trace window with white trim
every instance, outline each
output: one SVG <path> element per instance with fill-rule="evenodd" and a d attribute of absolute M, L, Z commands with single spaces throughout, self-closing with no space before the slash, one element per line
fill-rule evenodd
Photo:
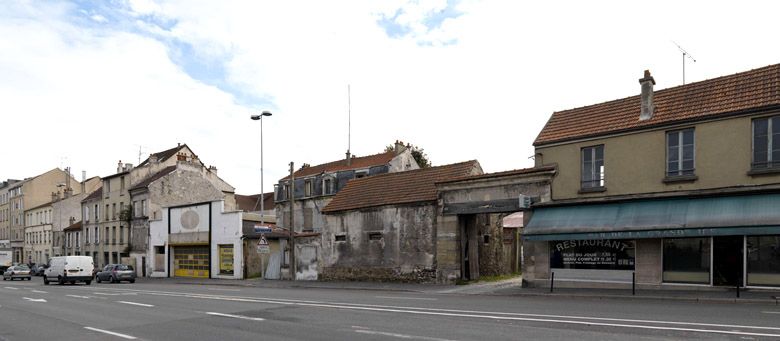
<path fill-rule="evenodd" d="M 581 163 L 581 187 L 584 189 L 604 187 L 604 145 L 597 145 L 599 146 L 594 146 L 582 148 Z"/>
<path fill-rule="evenodd" d="M 693 175 L 695 170 L 694 128 L 667 132 L 667 170 L 666 175 L 670 177 L 678 176 Z"/>

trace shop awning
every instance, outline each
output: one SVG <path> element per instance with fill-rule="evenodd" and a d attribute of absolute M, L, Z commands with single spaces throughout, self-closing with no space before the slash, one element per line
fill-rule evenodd
<path fill-rule="evenodd" d="M 524 239 L 529 240 L 632 239 L 732 235 L 753 235 L 780 234 L 780 194 L 697 198 L 681 198 L 657 200 L 640 200 L 628 202 L 537 208 L 524 232 Z"/>

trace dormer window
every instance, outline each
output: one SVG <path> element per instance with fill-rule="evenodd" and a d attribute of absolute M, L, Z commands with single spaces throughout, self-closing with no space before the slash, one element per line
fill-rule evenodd
<path fill-rule="evenodd" d="M 323 194 L 326 195 L 333 194 L 334 190 L 334 180 L 331 178 L 325 178 L 323 181 Z"/>
<path fill-rule="evenodd" d="M 355 172 L 355 178 L 362 178 L 368 176 L 368 170 L 360 170 Z"/>
<path fill-rule="evenodd" d="M 313 192 L 313 183 L 311 179 L 307 179 L 306 181 L 305 179 L 304 190 L 304 196 L 307 197 L 311 197 Z"/>

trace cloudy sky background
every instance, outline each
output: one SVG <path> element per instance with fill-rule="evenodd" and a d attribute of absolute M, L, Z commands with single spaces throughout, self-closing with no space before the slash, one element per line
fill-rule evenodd
<path fill-rule="evenodd" d="M 698 62 L 686 64 L 687 83 L 780 63 L 776 21 L 780 6 L 773 2 L 655 1 L 651 3 L 560 1 L 527 2 L 515 1 L 164 1 L 4 1 L 0 3 L 0 110 L 4 147 L 0 149 L 0 179 L 30 177 L 55 167 L 70 166 L 78 178 L 84 169 L 88 177 L 114 174 L 118 160 L 136 164 L 151 154 L 186 142 L 206 164 L 218 166 L 220 176 L 244 194 L 260 192 L 260 125 L 248 117 L 267 109 L 275 114 L 264 121 L 265 191 L 286 174 L 288 162 L 317 164 L 343 158 L 347 147 L 347 85 L 351 85 L 352 153 L 361 156 L 380 152 L 397 139 L 423 147 L 435 166 L 477 158 L 486 172 L 532 167 L 533 140 L 552 112 L 639 94 L 642 71 L 650 68 L 660 89 L 682 84 L 682 57 L 673 40 L 687 49 Z"/>

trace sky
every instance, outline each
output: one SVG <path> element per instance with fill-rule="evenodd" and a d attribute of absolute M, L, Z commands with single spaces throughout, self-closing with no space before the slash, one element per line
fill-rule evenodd
<path fill-rule="evenodd" d="M 435 166 L 477 159 L 486 173 L 532 167 L 533 141 L 553 112 L 637 95 L 643 70 L 650 69 L 659 89 L 682 85 L 683 56 L 676 43 L 689 52 L 684 80 L 688 83 L 780 63 L 776 18 L 780 2 L 656 1 L 421 1 L 269 1 L 121 0 L 99 1 L 10 1 L 0 1 L 0 115 L 4 147 L 0 149 L 0 180 L 31 177 L 56 167 L 70 167 L 77 178 L 115 174 L 118 161 L 138 164 L 151 154 L 186 142 L 205 164 L 217 166 L 219 175 L 241 194 L 260 193 L 261 143 L 260 124 L 249 116 L 267 110 L 274 115 L 263 119 L 264 191 L 272 191 L 274 183 L 288 173 L 289 162 L 318 164 L 343 158 L 348 148 L 358 157 L 378 153 L 397 140 L 422 147 Z"/>

